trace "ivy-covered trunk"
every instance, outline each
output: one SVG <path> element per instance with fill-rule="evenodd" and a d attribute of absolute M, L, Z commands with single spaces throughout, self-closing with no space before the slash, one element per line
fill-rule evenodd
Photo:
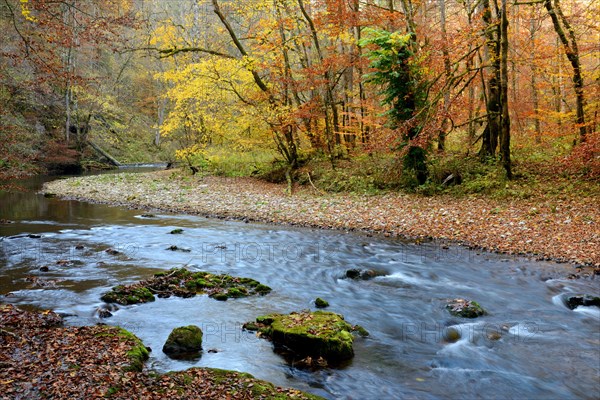
<path fill-rule="evenodd" d="M 424 184 L 429 176 L 426 161 L 427 154 L 425 149 L 415 143 L 417 138 L 421 131 L 420 121 L 414 117 L 425 106 L 426 96 L 419 68 L 412 59 L 416 46 L 414 33 L 402 34 L 398 32 L 389 32 L 384 30 L 366 29 L 367 37 L 360 42 L 360 46 L 377 45 L 376 49 L 369 51 L 367 55 L 371 61 L 370 67 L 375 69 L 375 72 L 366 75 L 367 82 L 382 85 L 383 103 L 393 106 L 388 112 L 390 124 L 393 128 L 402 132 L 399 138 L 398 148 L 403 152 L 403 173 L 412 174 L 412 178 L 420 185 Z"/>

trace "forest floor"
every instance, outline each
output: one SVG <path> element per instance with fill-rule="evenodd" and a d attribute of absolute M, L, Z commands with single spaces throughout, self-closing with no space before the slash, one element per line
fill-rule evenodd
<path fill-rule="evenodd" d="M 44 190 L 62 197 L 131 207 L 201 215 L 213 217 L 373 233 L 409 238 L 417 241 L 433 239 L 446 243 L 458 243 L 469 247 L 513 255 L 526 255 L 538 259 L 571 263 L 578 267 L 587 266 L 582 273 L 600 273 L 600 193 L 583 196 L 568 195 L 539 195 L 526 198 L 493 198 L 485 195 L 455 196 L 445 194 L 428 197 L 422 195 L 393 192 L 374 195 L 359 195 L 347 193 L 323 193 L 310 186 L 296 186 L 292 196 L 287 194 L 285 185 L 269 183 L 251 178 L 228 178 L 209 176 L 188 176 L 176 171 L 158 171 L 149 173 L 103 175 L 71 178 L 47 183 Z"/>

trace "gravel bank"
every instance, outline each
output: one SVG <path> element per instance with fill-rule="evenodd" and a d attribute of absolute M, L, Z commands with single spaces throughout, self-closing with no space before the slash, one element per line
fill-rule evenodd
<path fill-rule="evenodd" d="M 217 217 L 334 229 L 367 231 L 413 238 L 432 238 L 457 242 L 471 246 L 509 254 L 528 254 L 540 259 L 552 259 L 600 268 L 600 195 L 592 198 L 547 198 L 498 200 L 481 197 L 458 198 L 447 196 L 426 197 L 395 193 L 373 196 L 363 196 L 348 194 L 322 194 L 309 187 L 297 188 L 293 196 L 286 195 L 284 185 L 271 184 L 250 178 L 181 177 L 169 170 L 149 173 L 126 173 L 72 178 L 48 182 L 43 191 L 65 198 L 120 205 L 144 209 L 153 209 Z"/>

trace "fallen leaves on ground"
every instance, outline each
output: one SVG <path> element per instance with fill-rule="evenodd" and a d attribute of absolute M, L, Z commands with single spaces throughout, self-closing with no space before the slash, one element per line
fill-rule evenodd
<path fill-rule="evenodd" d="M 197 368 L 165 374 L 158 374 L 149 370 L 131 371 L 131 353 L 140 344 L 139 339 L 117 327 L 103 325 L 76 327 L 62 327 L 62 317 L 51 311 L 33 312 L 22 310 L 11 305 L 0 305 L 0 399 L 37 399 L 41 398 L 72 399 L 112 398 L 119 399 L 274 399 L 318 399 L 294 389 L 287 389 L 276 387 L 269 383 L 255 379 L 250 375 L 231 371 Z"/>

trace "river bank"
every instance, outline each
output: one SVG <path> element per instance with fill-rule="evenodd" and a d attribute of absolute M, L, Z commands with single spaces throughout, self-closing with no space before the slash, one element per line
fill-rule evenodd
<path fill-rule="evenodd" d="M 576 266 L 588 266 L 598 272 L 600 264 L 600 195 L 582 198 L 566 195 L 520 199 L 492 199 L 484 196 L 462 197 L 458 198 L 447 195 L 431 197 L 398 193 L 368 196 L 349 194 L 326 194 L 317 192 L 311 187 L 296 187 L 292 196 L 285 194 L 285 185 L 272 184 L 250 178 L 234 178 L 182 176 L 172 171 L 160 171 L 151 173 L 106 175 L 70 178 L 49 182 L 44 187 L 44 192 L 67 198 L 145 209 L 150 209 L 260 222 L 377 233 L 387 236 L 401 236 L 417 240 L 432 239 L 457 243 L 467 246 L 512 255 L 529 255 L 537 259 L 572 263 Z"/>

